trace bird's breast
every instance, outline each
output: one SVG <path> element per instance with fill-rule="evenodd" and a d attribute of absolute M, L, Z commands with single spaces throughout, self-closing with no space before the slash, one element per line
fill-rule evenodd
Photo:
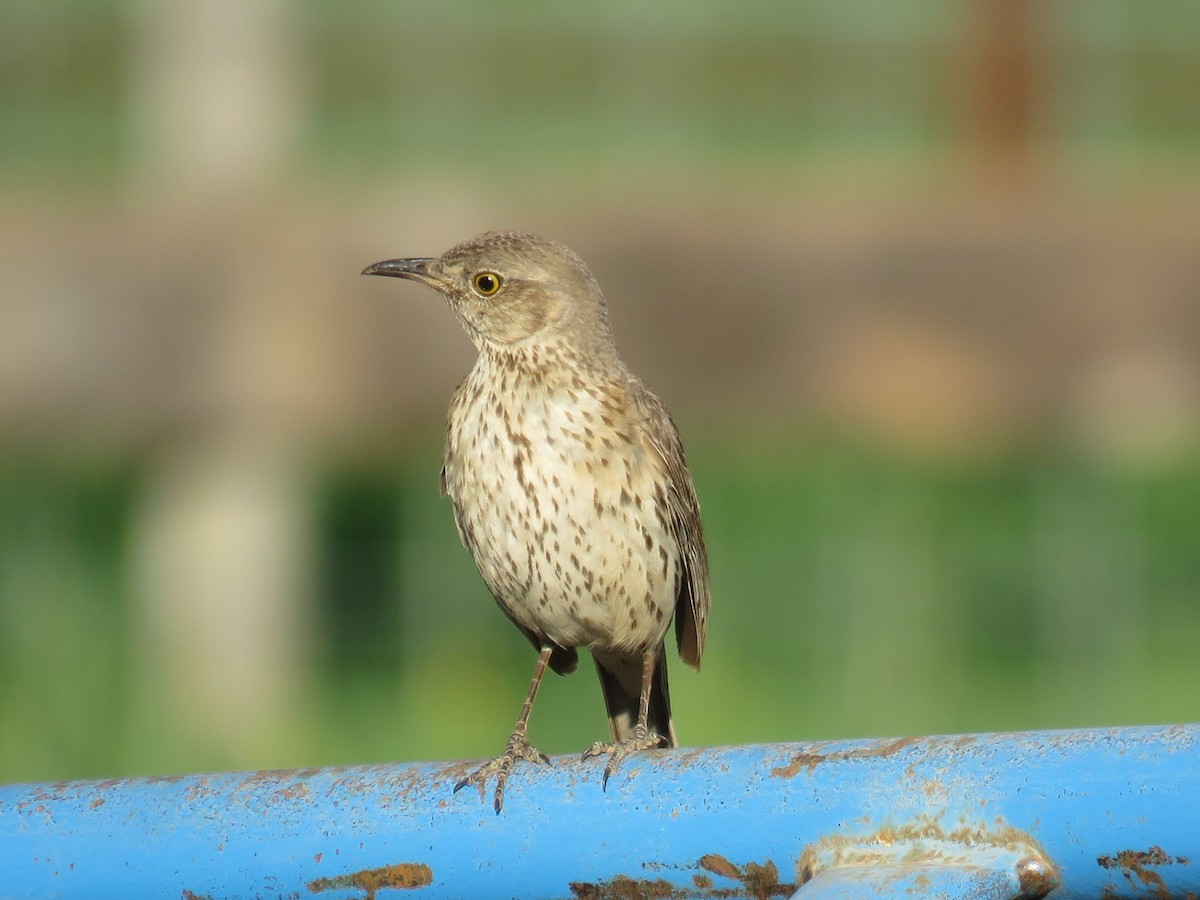
<path fill-rule="evenodd" d="M 543 384 L 524 385 L 517 379 L 476 378 L 474 372 L 456 396 L 447 425 L 446 482 L 462 535 L 494 597 L 526 628 L 563 646 L 603 646 L 635 651 L 662 641 L 677 597 L 680 574 L 678 550 L 654 498 L 665 489 L 656 462 L 647 458 L 638 434 L 638 423 L 627 417 L 614 394 L 578 388 L 549 389 Z"/>

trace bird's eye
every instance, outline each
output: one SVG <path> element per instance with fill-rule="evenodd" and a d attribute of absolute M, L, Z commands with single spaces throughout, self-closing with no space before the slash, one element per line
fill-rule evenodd
<path fill-rule="evenodd" d="M 493 295 L 499 291 L 502 282 L 500 276 L 493 272 L 487 271 L 483 271 L 476 274 L 473 280 L 475 289 L 482 295 L 487 296 Z"/>

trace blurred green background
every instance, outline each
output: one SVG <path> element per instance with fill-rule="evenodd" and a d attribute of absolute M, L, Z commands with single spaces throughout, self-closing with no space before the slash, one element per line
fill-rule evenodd
<path fill-rule="evenodd" d="M 477 756 L 498 753 L 519 709 L 534 655 L 489 599 L 437 493 L 443 410 L 473 351 L 435 295 L 356 275 L 365 264 L 396 255 L 431 255 L 491 227 L 541 231 L 578 249 L 604 285 L 623 355 L 676 412 L 702 503 L 712 564 L 714 608 L 703 673 L 671 667 L 677 727 L 687 745 L 1200 720 L 1200 7 L 1186 0 L 947 0 L 614 4 L 269 0 L 7 0 L 0 8 L 0 781 Z M 576 676 L 546 683 L 530 735 L 548 753 L 578 752 L 606 732 L 599 692 L 586 662 Z"/>

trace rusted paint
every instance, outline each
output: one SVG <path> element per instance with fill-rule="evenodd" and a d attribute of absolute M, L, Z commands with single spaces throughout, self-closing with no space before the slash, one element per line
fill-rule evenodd
<path fill-rule="evenodd" d="M 314 894 L 330 890 L 360 889 L 366 891 L 364 900 L 375 900 L 377 891 L 385 888 L 408 889 L 423 887 L 432 883 L 432 871 L 428 865 L 417 863 L 400 863 L 393 865 L 330 877 L 319 878 L 307 883 L 308 890 Z"/>
<path fill-rule="evenodd" d="M 697 864 L 703 869 L 731 880 L 741 880 L 741 871 L 723 856 L 716 854 L 708 854 L 701 857 Z"/>
<path fill-rule="evenodd" d="M 797 856 L 805 846 L 818 848 L 799 875 L 836 888 L 856 860 L 906 868 L 905 855 L 935 860 L 910 867 L 895 883 L 907 889 L 929 878 L 931 892 L 953 879 L 952 868 L 999 874 L 1015 896 L 1041 894 L 1061 871 L 1063 896 L 1144 897 L 1200 893 L 1200 856 L 1194 810 L 1200 807 L 1200 726 L 827 742 L 663 752 L 647 756 L 617 795 L 599 792 L 595 768 L 562 757 L 553 768 L 530 768 L 514 785 L 517 817 L 496 821 L 449 791 L 454 780 L 473 766 L 470 761 L 0 786 L 0 867 L 9 893 L 79 899 L 102 893 L 126 897 L 149 885 L 151 894 L 178 898 L 185 883 L 200 895 L 312 896 L 314 887 L 340 897 L 389 896 L 360 875 L 358 885 L 341 873 L 372 872 L 387 859 L 421 861 L 438 875 L 424 890 L 430 896 L 485 896 L 494 879 L 510 877 L 539 895 L 569 897 L 572 878 L 603 883 L 576 885 L 575 896 L 661 897 L 671 892 L 710 898 L 768 896 L 796 877 Z M 598 829 L 607 834 L 646 833 L 607 845 L 584 875 L 560 847 L 593 843 Z M 839 863 L 831 836 L 849 837 Z M 1010 822 L 1038 837 L 1031 851 L 1029 835 L 1005 829 Z M 169 841 L 187 854 L 163 854 L 159 848 Z M 1056 868 L 1040 868 L 1041 847 Z M 102 889 L 92 882 L 98 871 L 107 874 Z M 704 845 L 725 854 L 700 857 Z"/>
<path fill-rule="evenodd" d="M 302 782 L 295 782 L 275 792 L 275 796 L 282 800 L 294 800 L 311 797 L 311 791 L 307 784 Z"/>
<path fill-rule="evenodd" d="M 1113 856 L 1101 855 L 1097 860 L 1098 865 L 1104 868 L 1135 868 L 1148 865 L 1169 865 L 1175 863 L 1185 865 L 1191 864 L 1190 858 L 1185 856 L 1170 856 L 1160 847 L 1156 845 L 1145 851 L 1137 851 L 1129 850 L 1121 851 Z"/>
<path fill-rule="evenodd" d="M 811 775 L 817 766 L 828 759 L 828 755 L 805 752 L 797 752 L 786 766 L 773 767 L 770 774 L 774 777 L 788 779 L 795 777 L 802 769 L 806 769 Z"/>
<path fill-rule="evenodd" d="M 1045 896 L 1058 885 L 1058 876 L 1055 870 L 1047 865 L 1041 860 L 1034 857 L 1026 857 L 1017 862 L 1015 869 L 1021 890 L 1021 896 L 1027 898 L 1040 898 Z"/>
<path fill-rule="evenodd" d="M 320 774 L 325 771 L 318 767 L 304 767 L 296 769 L 267 769 L 251 771 L 246 774 L 243 784 L 247 786 L 265 783 L 278 783 L 288 781 L 303 781 Z"/>
<path fill-rule="evenodd" d="M 1162 897 L 1172 896 L 1162 876 L 1147 867 L 1154 866 L 1165 866 L 1174 864 L 1189 865 L 1191 861 L 1188 856 L 1171 856 L 1159 846 L 1155 845 L 1144 851 L 1124 850 L 1112 855 L 1102 855 L 1097 858 L 1097 863 L 1101 868 L 1110 869 L 1119 868 L 1130 887 L 1139 892 L 1149 892 L 1151 896 Z M 1110 889 L 1113 896 L 1119 896 L 1115 886 L 1108 885 L 1106 891 Z M 1140 885 L 1134 881 L 1135 877 Z"/>
<path fill-rule="evenodd" d="M 894 860 L 894 854 L 888 849 L 897 844 L 918 844 L 922 842 L 941 842 L 941 846 L 961 846 L 964 850 L 981 846 L 1011 848 L 1029 846 L 1037 849 L 1040 856 L 1045 856 L 1036 840 L 1028 833 L 1006 825 L 991 826 L 981 823 L 963 823 L 951 829 L 944 828 L 938 819 L 919 815 L 914 823 L 901 826 L 885 825 L 873 832 L 865 835 L 844 834 L 827 837 L 805 849 L 800 858 L 801 866 L 806 862 L 816 863 L 818 855 L 829 855 L 842 861 L 850 859 L 863 864 L 881 863 Z M 905 861 L 920 862 L 938 861 L 941 850 L 931 849 L 930 859 L 916 858 Z M 874 854 L 867 848 L 878 847 L 878 853 Z"/>
<path fill-rule="evenodd" d="M 579 900 L 681 900 L 688 895 L 664 879 L 633 879 L 623 875 L 617 875 L 607 881 L 601 882 L 571 882 L 569 886 L 573 896 Z"/>
<path fill-rule="evenodd" d="M 693 873 L 692 880 L 696 890 L 685 890 L 662 878 L 635 879 L 625 875 L 618 875 L 604 882 L 572 882 L 569 886 L 573 896 L 579 900 L 682 900 L 686 898 L 702 898 L 708 900 L 736 900 L 743 897 L 758 900 L 769 900 L 776 897 L 791 897 L 799 887 L 795 883 L 780 883 L 778 868 L 773 861 L 767 860 L 762 863 L 751 862 L 739 867 L 720 854 L 706 854 L 696 862 L 698 867 L 724 879 L 740 883 L 739 887 L 717 887 L 710 876 L 702 873 Z"/>
<path fill-rule="evenodd" d="M 947 830 L 936 818 L 920 817 L 915 823 L 899 826 L 886 825 L 867 835 L 833 835 L 805 848 L 797 863 L 798 883 L 805 884 L 825 869 L 845 867 L 890 867 L 901 870 L 924 866 L 965 866 L 984 865 L 980 857 L 989 851 L 994 853 L 986 865 L 999 865 L 1007 858 L 1007 866 L 1019 883 L 1023 898 L 1043 897 L 1060 883 L 1059 873 L 1041 846 L 1032 835 L 1010 826 L 963 823 Z"/>
<path fill-rule="evenodd" d="M 724 857 L 716 854 L 709 854 L 702 857 L 698 862 L 701 868 L 734 881 L 739 881 L 745 886 L 745 892 L 734 895 L 757 898 L 755 900 L 766 900 L 771 897 L 782 896 L 790 897 L 797 891 L 798 885 L 791 883 L 780 883 L 778 867 L 770 860 L 766 860 L 761 864 L 748 861 L 741 869 Z"/>
<path fill-rule="evenodd" d="M 908 747 L 913 746 L 924 739 L 916 737 L 905 737 L 880 744 L 876 743 L 854 749 L 835 751 L 828 753 L 817 753 L 802 751 L 796 753 L 787 765 L 772 768 L 771 773 L 773 777 L 788 779 L 795 777 L 802 769 L 806 769 L 810 775 L 821 763 L 838 762 L 853 759 L 882 759 L 893 755 Z"/>

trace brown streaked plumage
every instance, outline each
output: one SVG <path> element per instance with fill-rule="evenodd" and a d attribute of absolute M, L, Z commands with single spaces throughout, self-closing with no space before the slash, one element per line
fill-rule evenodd
<path fill-rule="evenodd" d="M 612 742 L 596 742 L 583 756 L 608 755 L 604 784 L 629 753 L 677 742 L 671 718 L 664 641 L 673 616 L 680 658 L 699 669 L 710 602 L 707 559 L 697 500 L 678 432 L 665 406 L 627 367 L 616 352 L 603 294 L 581 259 L 561 244 L 528 234 L 494 231 L 457 246 L 438 257 L 389 260 L 367 267 L 363 273 L 406 278 L 433 287 L 443 295 L 480 352 L 475 365 L 452 397 L 440 487 L 451 499 L 459 534 L 500 608 L 540 652 L 523 710 L 502 754 L 456 785 L 476 784 L 483 794 L 487 780 L 495 777 L 494 807 L 501 811 L 506 781 L 516 760 L 549 761 L 526 738 L 526 725 L 546 666 L 563 675 L 576 668 L 578 647 L 589 649 L 596 664 L 609 717 Z"/>

